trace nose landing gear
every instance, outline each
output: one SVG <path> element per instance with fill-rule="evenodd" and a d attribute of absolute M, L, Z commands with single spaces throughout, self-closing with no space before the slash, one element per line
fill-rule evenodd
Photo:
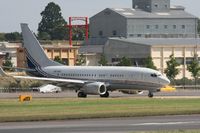
<path fill-rule="evenodd" d="M 149 98 L 153 98 L 154 94 L 153 96 L 153 92 L 149 92 L 148 96 Z"/>

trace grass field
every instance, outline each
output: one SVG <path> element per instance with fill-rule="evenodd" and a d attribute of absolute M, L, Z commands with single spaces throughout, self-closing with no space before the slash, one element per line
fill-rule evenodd
<path fill-rule="evenodd" d="M 138 98 L 110 98 L 106 99 L 94 98 L 83 99 L 75 98 L 41 99 L 34 99 L 34 97 L 32 102 L 26 102 L 22 103 L 17 100 L 11 99 L 0 99 L 0 122 L 17 121 L 27 121 L 50 120 L 56 120 L 71 119 L 94 118 L 124 117 L 146 116 L 163 115 L 172 115 L 195 114 L 200 114 L 200 99 L 160 99 Z"/>

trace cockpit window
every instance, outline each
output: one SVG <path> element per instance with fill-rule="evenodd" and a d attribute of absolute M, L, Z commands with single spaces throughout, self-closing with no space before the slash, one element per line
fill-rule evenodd
<path fill-rule="evenodd" d="M 151 74 L 151 77 L 156 77 L 158 76 L 154 73 L 155 74 Z"/>

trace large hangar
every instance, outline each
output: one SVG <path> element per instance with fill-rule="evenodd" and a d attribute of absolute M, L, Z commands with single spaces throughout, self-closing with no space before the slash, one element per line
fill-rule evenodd
<path fill-rule="evenodd" d="M 184 7 L 180 6 L 170 6 L 170 0 L 133 0 L 133 8 L 107 8 L 90 18 L 90 35 L 92 39 L 100 38 L 117 37 L 125 37 L 127 38 L 132 37 L 136 38 L 140 37 L 151 38 L 149 37 L 160 38 L 188 38 L 195 37 L 197 30 L 197 17 L 186 12 Z"/>

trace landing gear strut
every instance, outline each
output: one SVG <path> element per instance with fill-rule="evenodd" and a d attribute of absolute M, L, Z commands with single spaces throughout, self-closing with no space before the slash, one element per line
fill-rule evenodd
<path fill-rule="evenodd" d="M 100 97 L 104 98 L 108 98 L 109 96 L 109 92 L 107 92 L 103 95 L 100 95 Z"/>
<path fill-rule="evenodd" d="M 148 96 L 149 98 L 153 98 L 153 96 L 154 96 L 152 92 L 149 92 Z"/>
<path fill-rule="evenodd" d="M 86 98 L 87 96 L 88 95 L 81 91 L 78 92 L 78 97 L 81 98 Z"/>

